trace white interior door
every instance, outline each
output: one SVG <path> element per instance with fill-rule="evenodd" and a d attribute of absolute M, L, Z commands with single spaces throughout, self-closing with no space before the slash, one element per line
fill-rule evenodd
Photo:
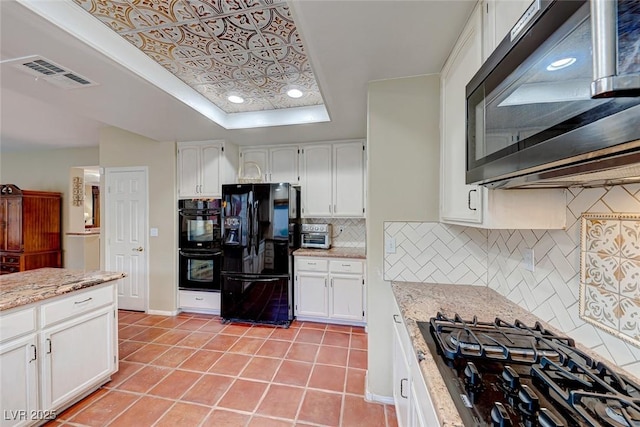
<path fill-rule="evenodd" d="M 148 214 L 148 207 L 147 170 L 144 166 L 139 168 L 106 168 L 105 179 L 107 190 L 105 197 L 106 210 L 105 217 L 106 254 L 105 259 L 106 270 L 124 272 L 128 275 L 119 281 L 118 294 L 118 307 L 122 309 L 146 311 L 147 307 L 148 271 L 148 246 L 147 242 Z"/>

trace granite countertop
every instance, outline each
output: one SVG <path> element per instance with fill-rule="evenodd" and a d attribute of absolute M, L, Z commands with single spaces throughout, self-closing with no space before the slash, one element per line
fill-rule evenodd
<path fill-rule="evenodd" d="M 22 272 L 0 275 L 0 311 L 25 305 L 71 292 L 125 277 L 125 273 L 117 272 L 73 270 L 58 268 L 43 268 Z"/>
<path fill-rule="evenodd" d="M 464 426 L 453 401 L 415 321 L 427 321 L 440 312 L 452 318 L 456 313 L 466 320 L 477 316 L 479 321 L 492 321 L 499 317 L 506 321 L 511 322 L 517 319 L 529 325 L 534 325 L 536 321 L 551 331 L 562 335 L 566 335 L 551 326 L 490 288 L 483 286 L 454 285 L 398 282 L 393 282 L 392 289 L 415 351 L 422 351 L 425 357 L 420 366 L 423 376 L 442 426 Z M 605 360 L 599 355 L 576 342 L 576 347 L 598 360 L 602 360 L 612 369 L 627 376 L 631 379 L 637 381 L 633 376 Z"/>
<path fill-rule="evenodd" d="M 366 248 L 350 247 L 333 247 L 327 250 L 323 249 L 315 249 L 301 248 L 294 251 L 293 256 L 327 257 L 361 259 L 366 259 Z"/>

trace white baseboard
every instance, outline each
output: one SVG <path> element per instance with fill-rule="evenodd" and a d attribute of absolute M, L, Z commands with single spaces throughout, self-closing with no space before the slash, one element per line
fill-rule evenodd
<path fill-rule="evenodd" d="M 147 314 L 154 315 L 171 316 L 175 316 L 179 313 L 178 312 L 177 310 L 173 311 L 157 310 L 147 310 Z"/>
<path fill-rule="evenodd" d="M 378 395 L 374 394 L 369 391 L 368 382 L 368 369 L 365 374 L 365 400 L 370 402 L 393 405 L 395 404 L 394 400 L 392 396 L 386 396 Z"/>

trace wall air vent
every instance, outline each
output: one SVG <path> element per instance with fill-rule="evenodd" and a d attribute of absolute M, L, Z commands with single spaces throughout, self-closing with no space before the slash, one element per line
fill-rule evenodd
<path fill-rule="evenodd" d="M 47 59 L 40 56 L 30 56 L 11 60 L 13 66 L 31 75 L 64 89 L 70 89 L 82 87 L 94 86 L 98 84 L 86 78 Z"/>

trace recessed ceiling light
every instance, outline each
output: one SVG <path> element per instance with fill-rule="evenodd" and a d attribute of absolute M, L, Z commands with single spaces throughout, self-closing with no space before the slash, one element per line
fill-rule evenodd
<path fill-rule="evenodd" d="M 554 71 L 571 66 L 573 64 L 576 62 L 576 58 L 572 57 L 566 57 L 568 58 L 564 58 L 554 61 L 545 68 L 549 71 Z"/>
<path fill-rule="evenodd" d="M 231 102 L 236 104 L 240 104 L 244 103 L 244 99 L 242 97 L 235 95 L 229 95 L 227 99 Z"/>
<path fill-rule="evenodd" d="M 292 89 L 290 89 L 287 91 L 287 95 L 292 98 L 299 98 L 303 96 L 303 92 L 301 90 L 294 88 Z"/>

